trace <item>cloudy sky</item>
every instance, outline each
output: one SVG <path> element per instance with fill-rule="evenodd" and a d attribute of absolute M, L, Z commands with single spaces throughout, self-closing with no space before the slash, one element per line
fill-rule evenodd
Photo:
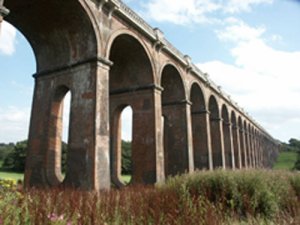
<path fill-rule="evenodd" d="M 300 1 L 292 0 L 139 0 L 124 0 L 127 4 L 142 16 L 147 22 L 163 31 L 168 40 L 183 53 L 190 55 L 193 61 L 203 72 L 207 72 L 214 81 L 226 92 L 275 138 L 287 142 L 291 137 L 300 139 Z M 33 80 L 31 76 L 35 71 L 35 60 L 31 49 L 24 37 L 9 24 L 3 23 L 0 38 L 0 74 L 1 78 L 0 87 L 0 142 L 13 142 L 21 140 L 27 137 L 33 86 Z"/>

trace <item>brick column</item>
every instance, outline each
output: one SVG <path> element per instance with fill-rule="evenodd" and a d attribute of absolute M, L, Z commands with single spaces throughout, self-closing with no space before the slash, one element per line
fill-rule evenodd
<path fill-rule="evenodd" d="M 224 140 L 225 164 L 226 168 L 234 168 L 234 150 L 232 132 L 232 124 L 223 120 L 222 126 L 223 130 Z"/>
<path fill-rule="evenodd" d="M 186 172 L 189 172 L 193 170 L 193 160 L 191 163 L 192 155 L 192 145 L 191 140 L 187 135 L 191 135 L 190 130 L 188 123 L 188 114 L 190 114 L 190 103 L 185 100 L 178 102 L 172 102 L 163 104 L 164 128 L 164 138 L 165 170 L 166 176 L 170 175 L 174 175 Z"/>
<path fill-rule="evenodd" d="M 224 139 L 222 125 L 222 118 L 210 118 L 210 124 L 211 138 L 212 154 L 213 162 L 213 166 L 214 168 L 218 168 L 222 167 L 224 169 L 226 168 L 225 161 L 224 143 Z"/>
<path fill-rule="evenodd" d="M 248 168 L 247 157 L 246 150 L 247 152 L 246 144 L 245 135 L 245 131 L 244 129 L 240 127 L 240 131 L 239 129 L 240 135 L 240 143 L 241 149 L 240 147 L 241 151 L 241 163 L 243 168 Z"/>
<path fill-rule="evenodd" d="M 240 137 L 239 130 L 237 126 L 235 125 L 233 125 L 232 128 L 233 144 L 234 152 L 235 168 L 241 169 L 242 167 L 241 156 L 241 152 Z"/>
<path fill-rule="evenodd" d="M 249 132 L 246 130 L 244 130 L 245 138 L 245 154 L 247 157 L 247 164 L 248 168 L 252 168 L 252 163 L 251 154 L 250 154 L 251 152 L 249 140 Z"/>
<path fill-rule="evenodd" d="M 192 112 L 192 117 L 193 139 L 194 159 L 194 163 L 195 169 L 211 169 L 212 167 L 211 149 L 210 136 L 210 132 L 208 124 L 209 124 L 209 112 L 206 110 L 202 110 L 204 111 L 200 111 Z"/>
<path fill-rule="evenodd" d="M 135 91 L 130 89 L 114 90 L 110 92 L 110 108 L 111 130 L 111 164 L 112 180 L 115 185 L 120 186 L 124 185 L 120 182 L 121 168 L 121 128 L 119 123 L 121 110 L 123 110 L 124 106 L 131 106 L 133 111 L 132 132 L 132 177 L 131 184 L 154 184 L 164 180 L 164 158 L 162 142 L 162 131 L 161 102 L 161 88 L 154 85 L 139 86 Z"/>
<path fill-rule="evenodd" d="M 25 178 L 25 183 L 26 187 L 37 186 L 43 187 L 64 186 L 78 188 L 84 190 L 110 189 L 109 156 L 108 85 L 108 73 L 109 69 L 108 62 L 100 59 L 96 59 L 89 62 L 75 65 L 72 67 L 61 68 L 55 71 L 36 74 L 35 87 L 30 126 L 28 154 L 26 163 Z M 61 181 L 56 167 L 60 150 L 57 146 L 58 141 L 60 141 L 60 119 L 55 117 L 56 103 L 54 97 L 59 87 L 66 87 L 70 90 L 72 95 L 70 121 L 69 130 L 69 147 L 67 163 L 67 171 L 65 179 Z"/>

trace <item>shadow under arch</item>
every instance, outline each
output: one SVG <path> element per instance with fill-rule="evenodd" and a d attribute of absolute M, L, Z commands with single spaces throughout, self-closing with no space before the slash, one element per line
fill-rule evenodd
<path fill-rule="evenodd" d="M 205 98 L 203 92 L 201 88 L 198 83 L 193 83 L 191 87 L 190 100 L 192 104 L 191 109 L 192 129 L 193 141 L 194 161 L 194 165 L 195 169 L 209 169 L 209 159 L 208 126 L 208 118 L 209 114 L 206 105 Z"/>
<path fill-rule="evenodd" d="M 234 161 L 233 163 L 234 158 L 232 150 L 233 148 L 231 140 L 232 131 L 231 128 L 231 123 L 227 107 L 224 103 L 222 106 L 222 125 L 223 133 L 224 145 L 225 163 L 226 168 L 234 168 Z"/>
<path fill-rule="evenodd" d="M 219 106 L 215 97 L 215 96 L 211 95 L 209 99 L 209 103 L 210 121 L 210 130 L 212 151 L 213 167 L 216 168 L 224 167 L 225 166 L 224 161 L 224 150 L 223 148 L 224 146 L 221 134 L 221 125 L 222 119 L 220 116 Z"/>
<path fill-rule="evenodd" d="M 240 169 L 242 168 L 241 161 L 240 143 L 239 130 L 237 118 L 236 114 L 233 109 L 231 112 L 231 120 L 232 130 L 233 148 L 234 152 L 235 168 Z"/>
<path fill-rule="evenodd" d="M 180 74 L 176 68 L 172 65 L 168 64 L 162 69 L 161 80 L 161 85 L 163 89 L 161 99 L 162 107 L 163 127 L 163 140 L 164 152 L 165 176 L 175 175 L 189 171 L 189 150 L 188 146 L 187 125 L 187 107 L 189 103 L 187 100 L 185 93 L 184 84 Z"/>
<path fill-rule="evenodd" d="M 46 72 L 59 69 L 79 63 L 97 56 L 97 52 L 98 44 L 97 39 L 93 25 L 89 17 L 80 1 L 66 0 L 65 1 L 55 0 L 50 1 L 42 0 L 39 1 L 33 0 L 22 1 L 14 0 L 5 1 L 5 5 L 11 12 L 4 18 L 19 30 L 27 39 L 31 45 L 36 57 L 37 65 L 37 73 Z"/>

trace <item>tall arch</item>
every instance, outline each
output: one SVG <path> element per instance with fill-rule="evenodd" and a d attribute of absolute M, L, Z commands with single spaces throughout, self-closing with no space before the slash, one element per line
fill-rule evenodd
<path fill-rule="evenodd" d="M 184 85 L 179 72 L 174 66 L 170 65 L 166 65 L 162 70 L 161 85 L 163 89 L 161 103 L 162 103 L 163 131 L 163 140 L 165 164 L 165 172 L 166 176 L 180 174 L 178 173 L 183 173 L 189 170 L 189 166 L 191 162 L 189 162 L 189 150 L 188 139 L 187 116 L 187 112 L 189 103 L 186 99 L 185 90 Z"/>
<path fill-rule="evenodd" d="M 234 168 L 234 164 L 233 145 L 232 133 L 231 126 L 231 122 L 229 116 L 228 110 L 225 104 L 223 104 L 222 109 L 222 125 L 224 144 L 225 160 L 225 164 L 226 168 Z"/>
<path fill-rule="evenodd" d="M 194 83 L 191 88 L 190 99 L 192 105 L 191 109 L 192 129 L 193 143 L 194 161 L 194 165 L 195 169 L 210 169 L 209 161 L 210 149 L 209 150 L 208 128 L 209 118 L 204 96 L 202 91 L 200 87 L 197 83 Z"/>
<path fill-rule="evenodd" d="M 251 153 L 250 155 L 251 149 L 250 151 L 250 146 L 249 137 L 250 139 L 249 131 L 249 127 L 247 122 L 245 119 L 244 123 L 244 127 L 245 139 L 245 152 L 247 160 L 247 164 L 250 169 L 252 166 Z"/>
<path fill-rule="evenodd" d="M 209 99 L 209 103 L 210 121 L 210 128 L 211 134 L 210 132 L 211 138 L 212 153 L 213 163 L 213 167 L 216 168 L 222 167 L 225 168 L 225 162 L 224 147 L 223 134 L 221 126 L 221 120 L 222 120 L 220 116 L 219 107 L 215 97 L 211 96 Z"/>
<path fill-rule="evenodd" d="M 160 127 L 157 122 L 160 117 L 156 111 L 155 105 L 158 98 L 158 87 L 154 86 L 153 71 L 152 66 L 149 58 L 144 48 L 136 38 L 128 34 L 121 34 L 114 39 L 110 49 L 109 60 L 114 63 L 109 73 L 110 126 L 111 156 L 111 168 L 112 180 L 115 185 L 120 186 L 119 177 L 120 173 L 118 163 L 120 160 L 120 148 L 118 148 L 120 127 L 120 111 L 127 105 L 131 106 L 133 112 L 132 141 L 132 177 L 131 184 L 141 183 L 152 184 L 163 178 L 159 177 L 160 172 L 156 164 L 159 160 L 158 155 L 162 155 L 158 151 L 157 144 L 158 140 L 157 131 Z"/>
<path fill-rule="evenodd" d="M 255 148 L 255 144 L 254 131 L 253 126 L 249 124 L 250 138 L 250 147 L 251 151 L 252 163 L 253 168 L 256 168 L 256 159 Z"/>
<path fill-rule="evenodd" d="M 57 0 L 49 1 L 37 1 L 33 0 L 23 1 L 11 0 L 4 3 L 11 12 L 5 19 L 21 31 L 30 43 L 35 55 L 37 64 L 37 72 L 35 76 L 35 86 L 30 125 L 28 154 L 25 172 L 25 186 L 52 186 L 52 182 L 48 182 L 47 168 L 45 168 L 49 159 L 46 151 L 49 137 L 44 128 L 49 126 L 52 96 L 55 87 L 65 85 L 72 89 L 72 118 L 70 126 L 73 131 L 69 139 L 69 148 L 71 153 L 69 157 L 69 166 L 75 170 L 67 176 L 64 182 L 65 185 L 87 190 L 94 189 L 105 189 L 110 187 L 108 150 L 102 146 L 108 146 L 108 111 L 104 110 L 108 103 L 107 89 L 108 71 L 110 63 L 98 56 L 100 45 L 99 35 L 87 4 L 83 1 L 74 1 L 70 0 L 62 1 Z M 97 115 L 102 110 L 101 116 Z"/>
<path fill-rule="evenodd" d="M 240 139 L 240 135 L 239 130 L 238 123 L 237 119 L 236 114 L 233 110 L 231 113 L 232 135 L 233 139 L 233 141 L 234 156 L 235 164 L 235 168 L 239 168 L 240 169 L 242 167 L 241 162 L 241 154 Z"/>
<path fill-rule="evenodd" d="M 238 120 L 239 131 L 240 141 L 241 158 L 241 164 L 243 168 L 247 168 L 248 165 L 247 162 L 246 146 L 245 139 L 245 131 L 243 123 L 241 118 L 239 115 Z"/>

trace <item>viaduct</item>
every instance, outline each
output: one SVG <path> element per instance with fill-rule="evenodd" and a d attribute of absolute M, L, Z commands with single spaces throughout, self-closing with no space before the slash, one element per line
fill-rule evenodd
<path fill-rule="evenodd" d="M 37 61 L 37 71 L 34 75 L 35 83 L 29 134 L 29 145 L 25 175 L 25 187 L 54 187 L 60 185 L 88 190 L 110 189 L 112 183 L 118 186 L 123 186 L 120 180 L 121 170 L 121 139 L 120 116 L 123 109 L 129 105 L 133 111 L 132 158 L 133 168 L 131 184 L 152 184 L 163 181 L 168 176 L 205 169 L 210 170 L 217 168 L 230 169 L 255 168 L 269 168 L 275 160 L 279 145 L 270 135 L 209 79 L 208 75 L 202 72 L 193 64 L 188 56 L 181 53 L 165 39 L 163 34 L 158 28 L 154 29 L 120 0 L 8 0 L 4 2 L 0 0 L 0 22 L 4 18 L 21 31 L 32 46 Z M 67 92 L 71 92 L 71 100 L 69 129 L 67 173 L 64 179 L 61 170 L 61 148 L 63 100 Z"/>

